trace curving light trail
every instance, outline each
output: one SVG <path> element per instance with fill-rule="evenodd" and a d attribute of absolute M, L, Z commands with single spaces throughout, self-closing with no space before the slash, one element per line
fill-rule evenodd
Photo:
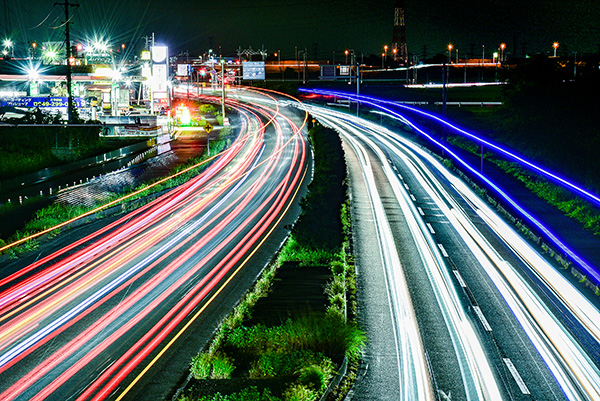
<path fill-rule="evenodd" d="M 301 131 L 306 119 L 299 124 L 280 112 L 276 98 L 271 95 L 254 93 L 255 98 L 268 98 L 273 107 L 244 104 L 230 99 L 228 106 L 237 110 L 243 122 L 237 139 L 204 171 L 195 178 L 102 229 L 0 281 L 0 376 L 13 379 L 0 381 L 0 400 L 26 399 L 37 400 L 63 398 L 92 399 L 123 398 L 140 379 L 201 314 L 231 280 L 239 274 L 252 256 L 278 225 L 290 206 L 306 173 L 306 143 Z"/>
<path fill-rule="evenodd" d="M 448 147 L 401 114 L 381 105 L 379 100 L 375 101 L 365 100 L 361 97 L 361 102 L 377 108 L 403 121 L 413 129 L 434 144 L 445 151 L 452 158 L 484 182 L 497 193 L 509 204 L 522 214 L 530 223 L 542 232 L 545 236 L 584 270 L 587 275 L 594 278 L 595 282 L 600 283 L 600 273 L 587 261 L 573 250 L 562 240 L 529 211 L 518 203 L 507 193 L 495 183 L 490 180 L 486 176 L 470 165 Z M 321 94 L 344 97 L 350 99 L 356 99 L 356 95 L 350 95 L 337 92 L 314 90 L 313 92 Z"/>
<path fill-rule="evenodd" d="M 367 147 L 374 152 L 383 166 L 398 202 L 408 223 L 436 298 L 451 339 L 460 369 L 467 400 L 501 400 L 500 393 L 489 363 L 471 323 L 466 316 L 448 273 L 444 266 L 443 258 L 436 244 L 432 241 L 428 230 L 422 220 L 418 218 L 418 212 L 392 170 L 382 149 L 378 146 L 358 128 L 356 123 L 348 123 L 340 119 L 340 114 L 333 118 L 333 114 L 313 107 L 309 111 L 327 125 L 334 126 L 359 154 L 364 154 Z M 392 286 L 389 290 L 399 299 L 395 303 L 397 319 L 400 323 L 396 329 L 401 333 L 406 332 L 397 347 L 402 349 L 401 356 L 403 363 L 415 367 L 411 369 L 403 368 L 400 377 L 409 383 L 401 383 L 400 388 L 408 392 L 402 399 L 427 399 L 423 393 L 424 383 L 428 384 L 429 388 L 426 394 L 432 394 L 429 372 L 424 367 L 424 353 L 419 337 L 417 323 L 413 316 L 408 326 L 406 316 L 412 314 L 401 308 L 412 308 L 408 291 L 389 226 L 381 208 L 381 200 L 373 202 L 376 224 L 387 228 L 379 239 L 382 248 L 391 248 L 382 252 L 392 252 L 391 257 L 386 258 L 385 263 Z M 373 181 L 369 180 L 369 197 L 378 199 L 377 189 Z M 369 163 L 363 163 L 363 175 L 371 176 Z"/>
<path fill-rule="evenodd" d="M 411 171 L 427 192 L 471 251 L 492 281 L 559 384 L 568 399 L 577 400 L 600 400 L 600 371 L 568 326 L 553 311 L 547 304 L 548 300 L 541 297 L 515 266 L 503 259 L 455 200 L 439 182 L 437 175 L 430 172 L 432 168 L 447 180 L 460 195 L 533 273 L 563 307 L 579 322 L 596 344 L 600 344 L 600 312 L 483 201 L 464 183 L 445 169 L 438 160 L 410 141 L 380 126 L 339 112 L 313 107 L 311 112 L 340 128 L 345 137 L 353 136 L 368 144 L 378 156 L 387 171 L 386 177 L 393 183 L 399 179 L 389 167 L 389 161 L 380 149 L 405 160 L 409 154 L 418 155 L 405 164 L 416 167 Z M 398 191 L 396 196 L 400 204 L 406 196 Z M 419 216 L 414 210 L 407 210 L 405 214 Z M 412 235 L 421 236 L 415 229 Z M 420 229 L 425 236 L 427 229 Z M 435 250 L 435 243 L 428 246 Z M 402 185 L 393 184 L 400 190 Z"/>

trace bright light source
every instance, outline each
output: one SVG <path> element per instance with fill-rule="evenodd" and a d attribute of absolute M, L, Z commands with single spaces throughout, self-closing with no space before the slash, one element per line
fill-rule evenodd
<path fill-rule="evenodd" d="M 188 108 L 184 106 L 180 106 L 181 115 L 180 116 L 180 121 L 182 125 L 189 125 L 191 121 L 191 118 L 190 113 Z"/>
<path fill-rule="evenodd" d="M 39 72 L 38 70 L 34 68 L 30 68 L 27 72 L 27 74 L 29 78 L 29 80 L 34 81 L 36 81 L 39 77 Z"/>
<path fill-rule="evenodd" d="M 114 74 L 113 70 L 111 68 L 105 67 L 99 67 L 95 69 L 94 74 L 94 75 L 99 76 L 108 77 L 112 77 Z"/>
<path fill-rule="evenodd" d="M 3 41 L 3 45 L 7 48 L 9 48 L 13 46 L 13 44 L 12 40 L 8 39 L 6 39 Z"/>

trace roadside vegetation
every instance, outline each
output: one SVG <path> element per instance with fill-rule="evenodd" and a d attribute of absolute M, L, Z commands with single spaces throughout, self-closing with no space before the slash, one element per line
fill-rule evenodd
<path fill-rule="evenodd" d="M 0 247 L 30 236 L 31 235 L 51 228 L 129 195 L 139 191 L 136 195 L 127 198 L 127 203 L 137 200 L 134 206 L 126 206 L 123 210 L 130 210 L 137 208 L 151 200 L 150 196 L 175 187 L 184 183 L 191 179 L 208 166 L 206 160 L 224 150 L 231 140 L 230 135 L 230 128 L 224 128 L 220 131 L 219 138 L 211 139 L 210 149 L 199 156 L 189 160 L 184 164 L 175 168 L 168 176 L 156 179 L 151 182 L 134 187 L 125 188 L 89 207 L 57 204 L 53 204 L 39 210 L 35 214 L 35 218 L 26 223 L 24 227 L 7 240 L 0 239 Z M 38 247 L 40 242 L 36 239 L 32 239 L 14 247 L 8 249 L 2 252 L 12 257 L 28 252 Z M 49 234 L 56 235 L 62 230 L 58 229 Z M 160 181 L 165 181 L 159 184 L 155 184 Z"/>
<path fill-rule="evenodd" d="M 569 217 L 577 221 L 586 229 L 590 231 L 595 235 L 600 235 L 600 208 L 581 197 L 575 196 L 569 191 L 559 185 L 521 167 L 516 162 L 512 162 L 500 159 L 489 153 L 485 153 L 484 157 L 487 162 L 492 163 L 509 175 L 514 177 L 521 182 L 534 194 L 559 210 Z M 461 137 L 453 137 L 449 137 L 449 142 L 456 146 L 473 154 L 479 154 L 479 148 L 476 144 Z"/>
<path fill-rule="evenodd" d="M 354 379 L 361 351 L 365 343 L 365 334 L 356 326 L 356 292 L 353 261 L 350 250 L 350 220 L 346 192 L 346 168 L 340 140 L 336 132 L 315 124 L 308 132 L 314 148 L 315 162 L 315 174 L 306 196 L 301 202 L 302 212 L 289 237 L 276 259 L 235 309 L 221 324 L 209 347 L 193 358 L 190 371 L 194 379 L 179 397 L 179 401 L 288 400 L 316 400 L 322 396 L 342 366 L 348 366 L 345 378 L 339 386 L 330 390 L 328 400 L 340 400 L 346 394 Z M 324 288 L 329 302 L 325 310 L 310 311 L 286 320 L 277 325 L 267 325 L 263 323 L 248 324 L 257 301 L 268 296 L 277 271 L 285 263 L 297 263 L 306 268 L 306 275 L 317 266 L 329 266 L 332 278 Z M 215 381 L 240 377 L 251 384 L 235 391 L 221 391 L 205 394 L 201 388 L 211 388 Z"/>

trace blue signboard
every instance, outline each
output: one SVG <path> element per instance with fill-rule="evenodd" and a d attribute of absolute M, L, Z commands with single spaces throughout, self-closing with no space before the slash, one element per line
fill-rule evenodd
<path fill-rule="evenodd" d="M 24 107 L 33 108 L 66 108 L 68 104 L 68 97 L 20 97 L 18 98 L 6 99 L 0 100 L 0 106 Z M 73 101 L 76 107 L 80 108 L 84 106 L 81 97 L 74 97 Z"/>
<path fill-rule="evenodd" d="M 265 62 L 242 62 L 243 80 L 265 80 Z"/>

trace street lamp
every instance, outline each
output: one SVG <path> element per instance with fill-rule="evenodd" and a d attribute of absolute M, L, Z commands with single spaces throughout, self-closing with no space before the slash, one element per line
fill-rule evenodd
<path fill-rule="evenodd" d="M 451 45 L 450 43 L 448 46 L 448 63 L 451 63 L 451 54 L 453 47 L 452 43 Z"/>
<path fill-rule="evenodd" d="M 553 45 L 554 53 L 554 57 L 557 57 L 557 48 L 559 47 L 559 43 L 558 42 L 554 42 Z"/>
<path fill-rule="evenodd" d="M 382 53 L 382 69 L 383 69 L 385 68 L 384 63 L 384 61 L 385 53 Z"/>
<path fill-rule="evenodd" d="M 345 61 L 346 59 L 345 63 L 347 66 L 348 62 L 348 57 L 349 51 L 347 50 L 345 50 L 345 54 L 346 58 Z"/>
<path fill-rule="evenodd" d="M 506 44 L 505 43 L 501 43 L 500 46 L 501 51 L 501 55 L 500 60 L 502 64 L 504 60 L 504 51 L 506 47 Z"/>
<path fill-rule="evenodd" d="M 384 52 L 382 56 L 384 60 L 386 57 L 387 59 L 387 55 L 388 45 L 384 45 Z M 386 68 L 384 66 L 384 62 L 382 59 L 382 68 Z"/>
<path fill-rule="evenodd" d="M 12 40 L 11 40 L 7 38 L 3 42 L 3 44 L 6 50 L 6 56 L 10 51 L 12 57 L 13 55 L 14 57 L 13 49 L 14 49 Z"/>

